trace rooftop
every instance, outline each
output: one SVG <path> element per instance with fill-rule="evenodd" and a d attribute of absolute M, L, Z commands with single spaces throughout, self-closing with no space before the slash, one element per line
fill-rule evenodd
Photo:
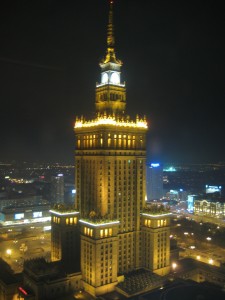
<path fill-rule="evenodd" d="M 28 273 L 34 278 L 38 279 L 42 279 L 46 278 L 47 281 L 63 278 L 65 277 L 65 273 L 61 270 L 60 262 L 48 262 L 43 258 L 33 258 L 35 259 L 26 260 L 24 263 L 24 271 Z"/>
<path fill-rule="evenodd" d="M 103 125 L 107 125 L 121 127 L 140 128 L 147 129 L 148 127 L 147 123 L 146 118 L 141 119 L 137 116 L 135 121 L 131 120 L 130 120 L 129 116 L 119 117 L 114 116 L 116 115 L 109 115 L 103 114 L 105 115 L 100 115 L 96 118 L 91 120 L 86 120 L 83 118 L 78 119 L 77 117 L 74 128 L 81 128 L 98 126 Z"/>
<path fill-rule="evenodd" d="M 170 208 L 161 204 L 149 204 L 149 205 L 144 208 L 143 207 L 142 213 L 152 215 L 169 215 L 170 213 Z"/>
<path fill-rule="evenodd" d="M 55 204 L 53 208 L 50 211 L 50 212 L 61 215 L 70 214 L 76 214 L 80 213 L 74 208 L 75 207 L 71 205 L 59 204 Z"/>
<path fill-rule="evenodd" d="M 12 284 L 16 284 L 22 281 L 22 275 L 21 273 L 15 274 L 14 275 L 13 271 L 9 265 L 1 258 L 0 259 L 0 281 L 1 281 L 8 285 Z"/>
<path fill-rule="evenodd" d="M 176 280 L 167 284 L 163 287 L 161 289 L 155 290 L 151 292 L 139 297 L 139 300 L 162 300 L 160 299 L 169 300 L 191 300 L 189 299 L 198 300 L 221 300 L 225 299 L 225 293 L 221 289 L 214 285 L 207 282 L 201 283 L 197 283 L 191 280 L 186 280 L 176 279 Z"/>
<path fill-rule="evenodd" d="M 161 286 L 162 284 L 165 280 L 165 278 L 149 271 L 144 269 L 139 269 L 126 274 L 125 275 L 125 280 L 117 285 L 118 292 L 121 292 L 120 291 L 128 296 L 128 297 L 132 295 L 138 294 L 141 292 L 145 292 L 155 288 Z"/>

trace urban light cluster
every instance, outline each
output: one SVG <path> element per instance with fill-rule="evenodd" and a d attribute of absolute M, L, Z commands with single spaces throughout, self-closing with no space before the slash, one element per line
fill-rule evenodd
<path fill-rule="evenodd" d="M 82 119 L 78 119 L 76 120 L 74 128 L 82 128 L 93 127 L 101 125 L 108 125 L 120 127 L 140 128 L 142 128 L 147 129 L 148 127 L 146 119 L 139 119 L 137 116 L 136 121 L 137 122 L 126 120 L 116 119 L 115 116 L 99 116 L 95 119 L 90 121 L 86 121 Z"/>
<path fill-rule="evenodd" d="M 5 179 L 7 179 L 11 181 L 11 183 L 22 184 L 26 184 L 33 183 L 34 180 L 33 179 L 27 180 L 29 179 L 19 178 L 12 178 L 8 176 L 5 176 Z"/>

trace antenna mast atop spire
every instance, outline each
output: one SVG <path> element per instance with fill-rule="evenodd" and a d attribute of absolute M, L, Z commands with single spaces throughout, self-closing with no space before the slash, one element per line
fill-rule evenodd
<path fill-rule="evenodd" d="M 107 46 L 111 48 L 113 48 L 115 44 L 114 32 L 113 19 L 113 2 L 114 4 L 113 0 L 110 0 L 110 4 L 109 17 L 108 25 L 107 36 Z"/>

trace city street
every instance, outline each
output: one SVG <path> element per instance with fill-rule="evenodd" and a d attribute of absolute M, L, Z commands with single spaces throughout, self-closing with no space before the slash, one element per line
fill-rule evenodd
<path fill-rule="evenodd" d="M 188 220 L 189 216 L 184 217 L 184 216 L 178 217 L 172 221 L 173 225 L 171 229 L 171 238 L 176 239 L 178 247 L 181 247 L 180 257 L 191 257 L 200 261 L 210 264 L 214 265 L 219 266 L 225 262 L 225 249 L 217 244 L 218 242 L 218 238 L 217 233 L 225 230 L 216 224 L 212 224 L 194 221 L 193 218 L 189 219 Z"/>
<path fill-rule="evenodd" d="M 0 235 L 1 240 L 0 241 L 0 257 L 6 261 L 16 273 L 21 272 L 23 268 L 23 264 L 24 260 L 33 258 L 38 257 L 44 257 L 48 260 L 50 260 L 51 242 L 51 238 L 50 231 L 43 231 L 43 224 L 41 227 L 40 225 L 36 227 L 35 225 L 31 226 L 30 225 L 25 227 L 23 226 L 23 230 L 21 234 L 17 232 L 13 236 L 13 228 L 7 230 L 11 230 L 8 238 L 5 237 L 5 233 Z"/>

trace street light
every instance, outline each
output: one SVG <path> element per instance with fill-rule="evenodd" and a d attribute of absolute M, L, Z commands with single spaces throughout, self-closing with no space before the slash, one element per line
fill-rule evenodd
<path fill-rule="evenodd" d="M 172 268 L 175 273 L 176 267 L 177 269 L 177 264 L 175 263 L 176 262 L 172 263 Z"/>
<path fill-rule="evenodd" d="M 12 250 L 11 249 L 7 249 L 6 251 L 7 257 L 9 257 L 10 259 L 12 252 Z"/>
<path fill-rule="evenodd" d="M 208 260 L 209 264 L 213 264 L 214 261 L 211 259 Z"/>

